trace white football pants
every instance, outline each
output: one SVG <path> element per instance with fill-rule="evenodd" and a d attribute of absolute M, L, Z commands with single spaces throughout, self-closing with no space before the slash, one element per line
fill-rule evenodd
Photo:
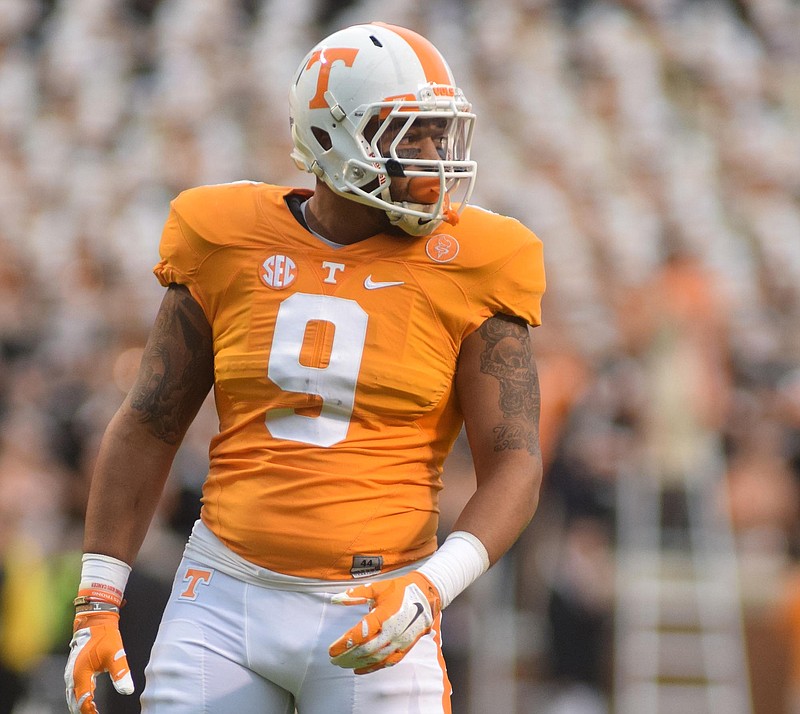
<path fill-rule="evenodd" d="M 186 558 L 181 561 L 146 671 L 146 686 L 141 698 L 143 714 L 295 714 L 339 714 L 450 714 L 450 688 L 441 652 L 439 619 L 431 632 L 419 640 L 398 665 L 362 676 L 329 663 L 328 646 L 367 614 L 366 606 L 342 606 L 330 604 L 331 593 L 272 589 L 244 581 Z"/>

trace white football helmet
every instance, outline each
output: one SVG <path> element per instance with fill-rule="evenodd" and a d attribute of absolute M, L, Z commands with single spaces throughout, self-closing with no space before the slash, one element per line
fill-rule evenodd
<path fill-rule="evenodd" d="M 440 52 L 427 39 L 409 30 L 380 22 L 350 27 L 332 34 L 312 49 L 299 66 L 290 89 L 290 119 L 294 149 L 291 154 L 298 167 L 321 178 L 333 191 L 350 199 L 384 210 L 392 223 L 412 235 L 427 235 L 444 221 L 454 224 L 472 194 L 477 166 L 469 157 L 475 116 Z M 415 158 L 412 151 L 404 151 L 403 138 L 436 121 L 436 158 Z M 393 200 L 390 191 L 392 177 L 409 177 L 410 195 L 418 202 Z"/>

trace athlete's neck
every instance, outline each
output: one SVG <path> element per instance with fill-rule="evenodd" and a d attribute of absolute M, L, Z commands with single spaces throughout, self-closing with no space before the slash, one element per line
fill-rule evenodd
<path fill-rule="evenodd" d="M 394 233 L 385 212 L 345 198 L 335 193 L 324 182 L 318 181 L 313 195 L 306 204 L 305 217 L 310 230 L 338 244 L 347 245 L 359 242 L 379 233 Z"/>

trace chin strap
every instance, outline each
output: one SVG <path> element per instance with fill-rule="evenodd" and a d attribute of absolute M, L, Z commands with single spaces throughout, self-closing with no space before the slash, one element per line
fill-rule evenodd
<path fill-rule="evenodd" d="M 419 217 L 393 211 L 386 211 L 392 225 L 401 229 L 408 234 L 414 236 L 424 236 L 433 232 L 443 222 L 440 220 L 431 220 L 423 222 Z M 414 204 L 409 205 L 414 208 Z"/>
<path fill-rule="evenodd" d="M 451 207 L 449 197 L 445 196 L 443 210 L 444 218 L 425 221 L 417 216 L 394 211 L 386 211 L 392 225 L 400 228 L 407 233 L 414 236 L 422 236 L 430 234 L 444 222 L 454 226 L 458 224 L 460 217 L 457 211 Z M 423 204 L 404 202 L 402 206 L 413 210 L 422 211 L 429 209 L 431 204 Z"/>
<path fill-rule="evenodd" d="M 403 202 L 398 204 L 404 208 L 424 213 L 440 208 L 441 218 L 425 220 L 418 216 L 410 215 L 400 211 L 386 211 L 392 225 L 400 228 L 411 235 L 421 236 L 430 234 L 444 222 L 454 226 L 459 223 L 459 213 L 452 208 L 449 195 L 445 192 L 444 197 L 440 200 L 441 193 L 444 189 L 444 180 L 436 177 L 415 177 L 409 181 L 408 193 L 412 201 Z M 391 202 L 391 194 L 388 186 L 383 193 L 384 200 Z"/>

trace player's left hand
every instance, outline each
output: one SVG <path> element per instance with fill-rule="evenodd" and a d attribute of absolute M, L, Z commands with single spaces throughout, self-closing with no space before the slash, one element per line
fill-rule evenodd
<path fill-rule="evenodd" d="M 401 660 L 415 643 L 430 630 L 441 609 L 439 591 L 422 573 L 415 571 L 404 576 L 357 586 L 332 597 L 333 604 L 348 605 L 368 604 L 370 611 L 363 619 L 330 646 L 329 651 L 332 663 L 341 667 L 354 669 L 356 674 L 366 674 L 395 664 Z"/>

